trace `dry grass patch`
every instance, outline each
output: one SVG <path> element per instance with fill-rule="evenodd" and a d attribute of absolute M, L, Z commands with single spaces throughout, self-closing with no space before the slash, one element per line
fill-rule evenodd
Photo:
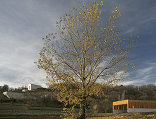
<path fill-rule="evenodd" d="M 109 113 L 111 114 L 100 114 L 92 115 L 86 119 L 156 119 L 156 112 L 154 113 L 129 113 L 115 114 Z"/>

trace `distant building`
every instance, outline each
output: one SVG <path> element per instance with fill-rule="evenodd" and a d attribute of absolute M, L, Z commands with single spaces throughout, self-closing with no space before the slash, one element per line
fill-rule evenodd
<path fill-rule="evenodd" d="M 123 101 L 119 101 L 113 102 L 113 113 L 117 113 L 132 112 L 155 112 L 156 110 L 156 101 L 152 101 L 140 100 L 121 100 Z"/>
<path fill-rule="evenodd" d="M 30 91 L 35 89 L 42 88 L 40 85 L 30 84 L 28 84 L 28 90 Z"/>
<path fill-rule="evenodd" d="M 22 88 L 22 92 L 24 92 L 28 91 L 28 88 Z"/>

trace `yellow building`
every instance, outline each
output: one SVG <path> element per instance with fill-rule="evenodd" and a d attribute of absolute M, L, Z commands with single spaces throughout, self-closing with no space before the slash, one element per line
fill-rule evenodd
<path fill-rule="evenodd" d="M 117 113 L 132 112 L 156 112 L 156 101 L 152 101 L 140 100 L 121 100 L 123 101 L 119 101 L 113 102 L 113 113 Z"/>

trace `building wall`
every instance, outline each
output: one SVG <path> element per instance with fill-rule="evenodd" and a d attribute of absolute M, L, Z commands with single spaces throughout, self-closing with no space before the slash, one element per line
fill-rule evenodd
<path fill-rule="evenodd" d="M 129 100 L 128 103 L 128 108 L 143 108 L 156 109 L 156 101 L 152 101 L 142 100 Z"/>
<path fill-rule="evenodd" d="M 143 108 L 129 108 L 128 107 L 127 112 L 156 112 L 156 109 Z"/>
<path fill-rule="evenodd" d="M 28 90 L 33 90 L 38 88 L 42 88 L 40 85 L 28 84 Z"/>
<path fill-rule="evenodd" d="M 119 101 L 113 102 L 113 112 L 116 113 L 121 113 L 125 112 L 126 109 L 126 112 L 153 112 L 155 111 L 156 113 L 156 101 L 140 100 L 121 100 L 123 101 Z"/>
<path fill-rule="evenodd" d="M 31 84 L 28 84 L 28 90 L 31 90 Z"/>
<path fill-rule="evenodd" d="M 121 100 L 123 101 L 119 101 L 113 102 L 113 105 L 119 105 L 128 104 L 129 100 Z"/>
<path fill-rule="evenodd" d="M 128 111 L 126 110 L 122 110 L 116 109 L 118 110 L 114 109 L 113 112 L 114 113 L 124 113 Z"/>

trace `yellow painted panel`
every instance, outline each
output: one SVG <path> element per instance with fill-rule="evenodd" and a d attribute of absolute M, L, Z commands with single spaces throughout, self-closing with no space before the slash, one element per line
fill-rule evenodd
<path fill-rule="evenodd" d="M 119 101 L 113 102 L 113 105 L 119 105 L 128 104 L 128 100 L 121 100 L 123 101 Z"/>

